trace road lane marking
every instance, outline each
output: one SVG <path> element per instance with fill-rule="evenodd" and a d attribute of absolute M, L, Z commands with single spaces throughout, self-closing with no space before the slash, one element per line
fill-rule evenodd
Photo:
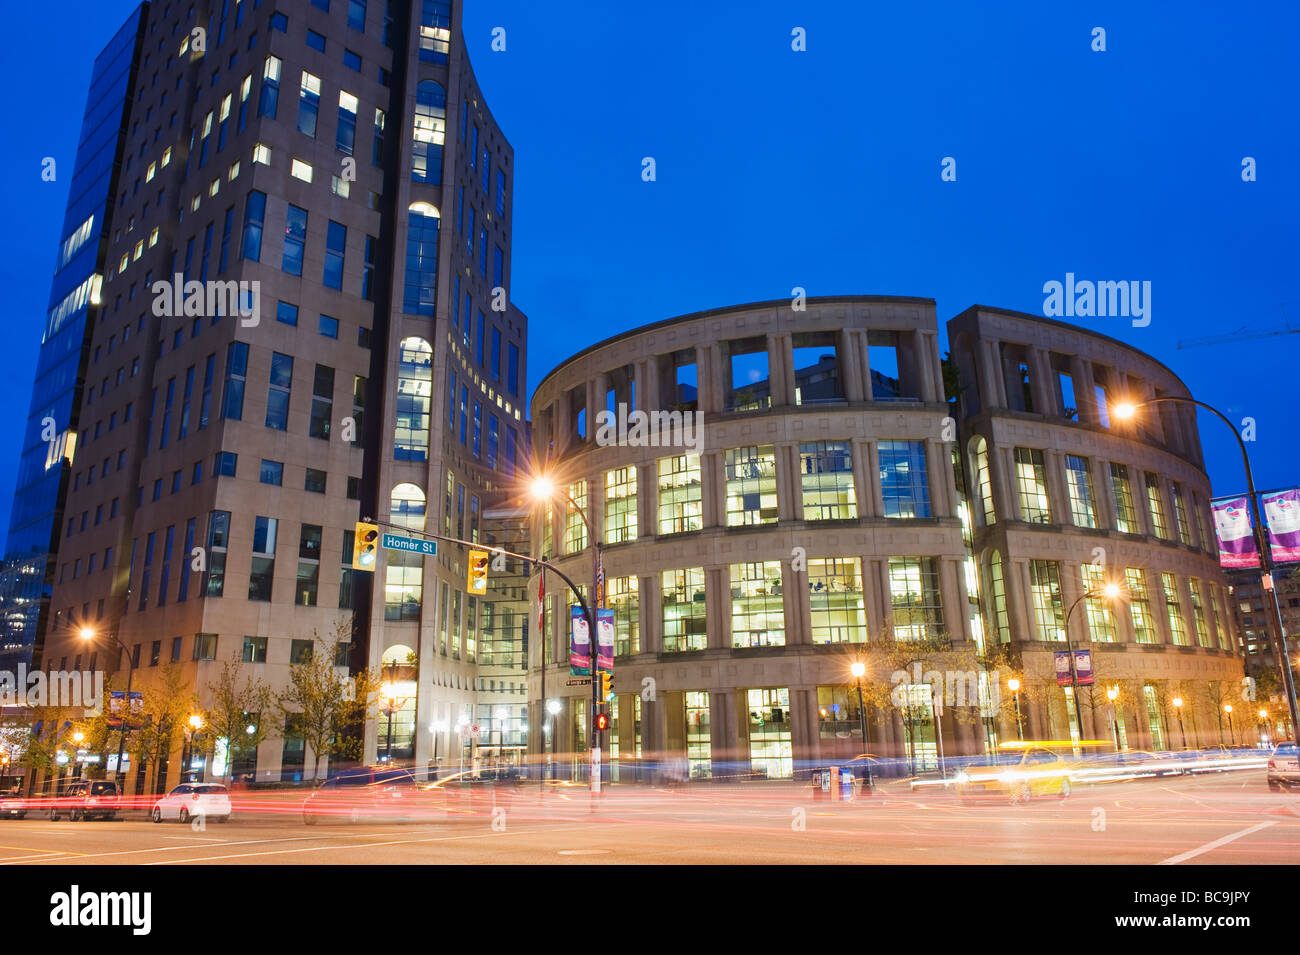
<path fill-rule="evenodd" d="M 1269 827 L 1277 825 L 1277 821 L 1269 821 L 1241 830 L 1205 844 L 1197 848 L 1166 859 L 1157 864 L 1161 865 L 1176 865 L 1238 839 Z"/>
<path fill-rule="evenodd" d="M 551 829 L 517 830 L 513 832 L 492 832 L 422 839 L 402 840 L 354 845 L 335 845 L 291 848 L 250 853 L 240 853 L 223 856 L 210 856 L 177 860 L 166 860 L 142 864 L 149 865 L 165 865 L 210 862 L 225 859 L 308 852 L 384 847 L 487 838 L 501 838 L 509 835 L 548 834 L 555 832 L 591 832 L 591 827 L 586 826 L 567 829 Z"/>

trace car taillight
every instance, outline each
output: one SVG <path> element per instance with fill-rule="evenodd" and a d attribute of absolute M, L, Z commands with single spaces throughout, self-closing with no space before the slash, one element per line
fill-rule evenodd
<path fill-rule="evenodd" d="M 1267 766 L 1270 770 L 1276 768 L 1276 764 L 1274 760 L 1270 758 L 1268 761 Z"/>

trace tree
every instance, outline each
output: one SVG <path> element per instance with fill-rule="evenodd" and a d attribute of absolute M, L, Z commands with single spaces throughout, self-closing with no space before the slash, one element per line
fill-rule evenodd
<path fill-rule="evenodd" d="M 234 766 L 237 760 L 250 753 L 255 753 L 258 746 L 267 736 L 266 716 L 273 705 L 273 695 L 265 683 L 252 675 L 241 679 L 242 669 L 238 655 L 233 655 L 223 665 L 215 679 L 207 684 L 207 696 L 212 702 L 205 715 L 205 727 L 213 739 L 224 739 L 226 743 L 226 777 L 233 781 Z"/>
<path fill-rule="evenodd" d="M 314 779 L 322 759 L 328 755 L 359 759 L 362 741 L 351 729 L 366 720 L 378 691 L 378 682 L 368 670 L 350 676 L 341 674 L 335 664 L 338 648 L 347 644 L 346 624 L 341 624 L 329 640 L 314 631 L 311 652 L 306 659 L 291 665 L 288 684 L 276 699 L 276 709 L 287 719 L 292 731 L 302 738 L 312 757 L 307 779 Z"/>
<path fill-rule="evenodd" d="M 140 760 L 136 765 L 151 766 L 156 787 L 162 763 L 168 759 L 189 714 L 198 709 L 198 696 L 188 684 L 179 666 L 171 662 L 159 668 L 155 678 L 142 691 L 143 708 L 140 725 L 131 738 L 131 752 L 133 760 Z"/>

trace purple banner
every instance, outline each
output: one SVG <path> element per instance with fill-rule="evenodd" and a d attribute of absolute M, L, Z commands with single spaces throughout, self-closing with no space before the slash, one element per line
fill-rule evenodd
<path fill-rule="evenodd" d="M 591 675 L 591 638 L 588 621 L 580 606 L 571 606 L 570 642 L 570 665 L 571 675 Z"/>
<path fill-rule="evenodd" d="M 1226 568 L 1259 567 L 1259 557 L 1254 537 L 1248 498 L 1242 497 L 1215 503 L 1212 507 L 1221 565 Z"/>
<path fill-rule="evenodd" d="M 1094 677 L 1090 650 L 1078 650 L 1074 652 L 1075 664 L 1075 669 L 1078 685 L 1093 685 Z"/>
<path fill-rule="evenodd" d="M 615 624 L 613 609 L 597 609 L 597 669 L 613 673 L 614 664 Z"/>
<path fill-rule="evenodd" d="M 1300 487 L 1287 490 L 1268 493 L 1261 495 L 1264 522 L 1267 527 L 1272 558 L 1277 563 L 1300 561 Z"/>
<path fill-rule="evenodd" d="M 1071 686 L 1070 655 L 1068 651 L 1054 651 L 1054 661 L 1056 677 L 1059 686 Z"/>

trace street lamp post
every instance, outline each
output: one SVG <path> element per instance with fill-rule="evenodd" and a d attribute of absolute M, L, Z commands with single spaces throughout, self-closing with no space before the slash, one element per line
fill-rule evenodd
<path fill-rule="evenodd" d="M 1269 715 L 1267 709 L 1261 708 L 1258 713 L 1262 729 L 1261 732 L 1261 742 L 1266 745 L 1268 744 L 1268 719 Z"/>
<path fill-rule="evenodd" d="M 398 691 L 395 684 L 391 682 L 383 683 L 380 693 L 386 702 L 381 711 L 387 716 L 387 727 L 385 753 L 385 763 L 391 766 L 391 753 L 393 730 L 393 718 L 398 708 Z"/>
<path fill-rule="evenodd" d="M 1085 589 L 1074 601 L 1067 611 L 1064 620 L 1064 626 L 1069 660 L 1071 695 L 1073 699 L 1080 749 L 1084 736 L 1078 690 L 1079 684 L 1072 642 L 1069 631 L 1069 620 L 1074 609 L 1086 599 L 1100 597 L 1112 600 L 1121 596 L 1122 590 L 1117 584 L 1108 583 L 1100 588 Z"/>
<path fill-rule="evenodd" d="M 549 779 L 554 777 L 553 757 L 552 753 L 553 745 L 551 738 L 553 731 L 553 718 L 561 711 L 561 702 L 555 698 L 545 702 L 546 718 L 543 728 L 543 743 L 545 762 L 545 776 Z"/>
<path fill-rule="evenodd" d="M 598 652 L 597 610 L 600 599 L 600 547 L 586 511 L 565 491 L 564 498 L 580 517 L 587 531 L 587 535 L 593 549 L 593 599 L 590 605 L 573 582 L 551 564 L 543 565 L 548 569 L 555 571 L 570 588 L 578 601 L 584 618 L 587 622 L 589 638 L 591 686 L 591 711 L 589 715 L 590 737 L 590 770 L 589 787 L 592 794 L 600 793 L 601 777 L 601 742 L 597 723 L 598 711 L 600 704 L 600 681 L 597 664 Z M 535 501 L 551 503 L 556 495 L 557 487 L 548 477 L 538 477 L 532 482 L 531 493 Z"/>
<path fill-rule="evenodd" d="M 1111 710 L 1111 720 L 1115 743 L 1115 747 L 1117 754 L 1120 750 L 1120 739 L 1119 735 L 1117 714 L 1115 710 L 1115 702 L 1117 699 L 1119 691 L 1117 686 L 1113 686 L 1107 690 L 1107 697 Z"/>
<path fill-rule="evenodd" d="M 1286 632 L 1277 591 L 1273 581 L 1274 564 L 1261 518 L 1252 470 L 1245 443 L 1236 425 L 1216 408 L 1195 398 L 1178 396 L 1162 396 L 1138 402 L 1122 402 L 1115 407 L 1117 416 L 1125 420 L 1133 418 L 1138 408 L 1151 404 L 1170 402 L 1191 404 L 1209 411 L 1229 427 L 1237 441 L 1242 457 L 1247 483 L 1249 503 L 1256 545 L 1260 557 L 1261 581 L 1264 588 L 1271 596 L 1272 623 L 1278 636 L 1276 651 L 1287 697 L 1293 739 L 1300 739 L 1300 715 Z"/>
<path fill-rule="evenodd" d="M 855 677 L 858 702 L 859 725 L 862 747 L 865 754 L 867 746 L 867 733 L 862 688 L 862 678 L 865 674 L 865 665 L 860 662 L 854 662 L 851 666 L 851 674 Z"/>
<path fill-rule="evenodd" d="M 116 642 L 122 652 L 126 654 L 128 670 L 128 676 L 122 716 L 122 722 L 119 739 L 116 768 L 115 772 L 118 779 L 123 779 L 122 765 L 124 752 L 125 737 L 128 729 L 131 701 L 131 690 L 134 667 L 134 659 L 130 650 L 114 632 L 107 634 Z M 94 631 L 88 627 L 82 627 L 79 633 L 80 637 L 88 642 L 94 639 Z M 125 790 L 124 784 L 121 790 Z"/>
<path fill-rule="evenodd" d="M 1185 730 L 1181 714 L 1181 710 L 1183 705 L 1183 699 L 1180 697 L 1174 697 L 1172 703 L 1175 709 L 1177 715 L 1183 751 L 1187 749 L 1187 742 Z"/>
<path fill-rule="evenodd" d="M 1232 718 L 1233 708 L 1231 704 L 1224 704 L 1224 710 L 1227 715 L 1230 733 L 1230 741 L 1232 746 L 1235 747 L 1235 731 L 1233 727 Z"/>
<path fill-rule="evenodd" d="M 1021 684 L 1018 678 L 1009 678 L 1007 682 L 1008 689 L 1012 692 L 1017 726 L 1017 737 L 1019 741 L 1023 741 L 1023 727 L 1022 716 L 1019 698 L 1019 693 Z"/>

